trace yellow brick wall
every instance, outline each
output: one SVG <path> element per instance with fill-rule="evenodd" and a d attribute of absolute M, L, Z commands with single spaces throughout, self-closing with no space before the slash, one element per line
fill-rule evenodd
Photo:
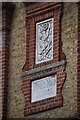
<path fill-rule="evenodd" d="M 50 110 L 32 115 L 27 116 L 28 119 L 28 117 L 42 118 L 62 118 L 73 117 L 77 116 L 77 44 L 78 36 L 77 38 L 78 20 L 78 10 L 77 3 L 64 3 L 63 6 L 63 13 L 61 21 L 61 39 L 63 43 L 63 50 L 66 56 L 67 62 L 66 69 L 67 77 L 64 84 L 62 92 L 63 92 L 63 107 Z M 23 94 L 21 90 L 22 79 L 21 76 L 22 68 L 25 62 L 26 56 L 26 50 L 25 31 L 25 8 L 23 4 L 24 3 L 15 3 L 16 7 L 15 8 L 13 20 L 11 33 L 10 50 L 10 56 L 9 75 L 9 82 L 8 107 L 8 117 L 11 118 L 23 118 L 24 116 L 23 112 L 24 106 L 24 98 Z"/>
<path fill-rule="evenodd" d="M 8 107 L 8 113 L 9 117 L 13 118 L 14 117 L 22 117 L 23 115 L 24 99 L 24 97 L 21 90 L 22 79 L 20 75 L 21 75 L 23 64 L 24 66 L 26 53 L 25 43 L 26 45 L 25 38 L 25 8 L 23 4 L 21 3 L 16 3 L 16 6 L 15 7 L 13 20 L 11 34 L 10 49 L 10 58 L 9 71 L 10 69 L 9 74 L 9 93 L 8 98 L 9 96 Z"/>

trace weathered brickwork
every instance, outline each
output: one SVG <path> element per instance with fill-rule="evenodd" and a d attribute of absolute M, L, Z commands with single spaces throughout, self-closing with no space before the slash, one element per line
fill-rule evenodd
<path fill-rule="evenodd" d="M 2 109 L 3 117 L 2 115 L 3 119 L 7 117 L 7 106 L 8 96 L 7 98 L 8 92 L 8 87 L 9 73 L 9 47 L 10 35 L 11 25 L 12 19 L 14 8 L 14 4 L 12 3 L 8 3 L 4 2 L 2 5 L 2 70 L 1 68 L 2 72 Z"/>
<path fill-rule="evenodd" d="M 14 118 L 23 116 L 24 99 L 24 97 L 21 91 L 22 78 L 21 77 L 22 68 L 25 62 L 25 55 L 26 53 L 25 42 L 26 44 L 25 39 L 25 8 L 23 4 L 21 3 L 16 3 L 15 9 L 14 12 L 14 17 L 13 21 L 11 34 L 10 49 L 10 56 L 9 69 L 10 67 L 9 72 L 10 70 L 9 75 L 9 90 L 8 99 L 9 97 L 8 106 L 8 114 L 9 114 L 8 116 L 12 118 L 14 117 L 16 117 Z"/>
<path fill-rule="evenodd" d="M 2 117 L 2 4 L 0 2 L 0 120 Z"/>
<path fill-rule="evenodd" d="M 77 19 L 78 15 L 78 11 L 77 4 L 75 3 L 64 3 L 63 6 L 63 12 L 61 22 L 61 39 L 63 43 L 63 50 L 66 56 L 67 63 L 66 66 L 66 71 L 67 75 L 65 83 L 63 87 L 63 107 L 58 108 L 35 114 L 36 115 L 25 116 L 25 118 L 31 117 L 40 118 L 60 118 L 73 117 L 77 116 L 77 46 L 78 34 L 77 36 L 78 23 Z M 11 34 L 10 47 L 10 54 L 9 73 L 9 82 L 8 107 L 8 117 L 11 118 L 23 118 L 24 116 L 24 100 L 25 102 L 24 96 L 21 89 L 22 81 L 23 79 L 21 78 L 22 68 L 25 62 L 26 56 L 26 50 L 25 31 L 25 9 L 24 4 L 20 3 L 15 3 L 16 7 L 15 8 L 13 21 Z"/>
<path fill-rule="evenodd" d="M 65 54 L 62 60 L 63 53 L 61 47 L 62 47 L 61 45 L 60 32 L 61 34 L 60 27 L 60 22 L 62 10 L 62 4 L 60 3 L 55 3 L 49 2 L 51 3 L 42 3 L 28 4 L 28 7 L 26 2 L 25 4 L 26 10 L 26 47 L 27 53 L 26 58 L 26 62 L 23 68 L 23 73 L 25 73 L 23 80 L 22 89 L 23 93 L 25 97 L 25 102 L 24 113 L 25 117 L 26 115 L 42 111 L 54 108 L 63 106 L 62 91 L 62 87 L 66 76 L 65 71 Z M 35 49 L 36 43 L 35 30 L 35 23 L 36 25 L 37 21 L 40 21 L 45 20 L 50 18 L 54 18 L 54 33 L 53 37 L 54 41 L 53 48 L 53 59 L 48 61 L 36 64 L 35 61 Z M 48 76 L 51 75 L 55 75 L 57 78 L 57 92 L 55 97 L 53 97 L 46 99 L 31 103 L 31 97 L 30 95 L 32 90 L 31 89 L 31 84 L 33 80 L 37 80 L 41 78 L 43 78 Z M 48 50 L 47 44 L 42 53 L 44 53 L 44 50 L 48 52 L 49 49 L 50 51 L 50 47 Z M 29 73 L 30 71 L 31 73 L 32 74 L 27 75 L 25 74 Z M 47 37 L 44 41 L 48 41 Z M 33 74 L 32 71 L 36 71 L 35 70 L 37 71 L 34 73 Z M 61 61 L 64 60 L 64 62 Z M 55 64 L 59 63 L 58 64 L 58 65 Z M 44 69 L 44 70 L 41 69 L 45 68 Z M 55 67 L 53 66 L 56 65 Z M 36 8 L 35 6 L 36 4 Z M 40 72 L 39 70 L 40 68 Z M 48 43 L 49 45 L 49 42 Z M 64 64 L 61 64 L 62 63 Z"/>
<path fill-rule="evenodd" d="M 77 4 L 75 3 L 67 3 L 65 4 L 64 5 L 64 10 L 62 20 L 62 36 L 63 46 L 63 50 L 66 55 L 67 63 L 66 70 L 67 74 L 66 83 L 65 82 L 63 91 L 64 101 L 64 108 L 63 108 L 65 112 L 64 115 L 64 116 L 67 115 L 67 117 L 72 116 L 76 116 L 77 105 L 76 101 L 77 97 L 77 81 L 76 83 L 77 79 L 77 48 L 78 32 L 77 34 L 78 26 L 78 11 Z M 69 112 L 69 113 L 67 112 L 68 110 Z"/>
<path fill-rule="evenodd" d="M 80 1 L 78 4 L 78 47 L 77 48 L 78 54 L 77 65 L 78 63 L 77 68 L 77 98 L 78 112 L 80 117 Z"/>

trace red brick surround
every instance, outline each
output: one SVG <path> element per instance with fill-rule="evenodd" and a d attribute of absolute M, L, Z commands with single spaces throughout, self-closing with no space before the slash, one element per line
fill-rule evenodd
<path fill-rule="evenodd" d="M 45 66 L 45 65 L 54 63 L 59 61 L 65 59 L 65 55 L 62 52 L 61 47 L 60 32 L 60 26 L 61 26 L 60 22 L 61 18 L 60 20 L 61 12 L 62 12 L 61 9 L 61 4 L 59 3 L 37 3 L 33 4 L 30 4 L 28 7 L 27 4 L 25 4 L 26 8 L 26 40 L 27 38 L 26 43 L 26 52 L 27 50 L 26 54 L 27 58 L 26 56 L 26 62 L 23 68 L 24 72 L 26 69 L 26 71 L 37 67 Z M 35 46 L 36 42 L 35 38 L 36 40 L 36 35 L 35 30 L 36 32 L 36 28 L 35 26 L 36 22 L 47 19 L 48 18 L 52 18 L 50 17 L 54 17 L 54 53 L 53 55 L 54 59 L 50 61 L 41 63 L 42 64 L 37 64 L 36 66 L 35 61 L 35 57 L 34 59 L 35 53 L 35 48 L 36 50 Z"/>
<path fill-rule="evenodd" d="M 8 87 L 8 82 L 9 68 L 9 47 L 10 35 L 11 25 L 13 13 L 14 8 L 14 4 L 13 3 L 9 3 L 8 1 L 8 3 L 4 2 L 3 4 L 2 2 L 2 43 L 3 41 L 2 50 L 2 83 L 3 81 L 2 85 L 3 89 L 2 87 L 3 91 L 3 118 L 6 118 L 7 116 L 7 101 Z"/>
<path fill-rule="evenodd" d="M 66 76 L 65 71 L 65 56 L 62 50 L 62 46 L 61 39 L 60 35 L 61 35 L 60 31 L 61 27 L 60 28 L 61 24 L 60 24 L 62 9 L 61 11 L 62 5 L 61 3 L 47 2 L 43 3 L 31 3 L 29 4 L 25 3 L 26 11 L 26 62 L 23 68 L 23 72 L 22 75 L 24 78 L 23 77 L 22 90 L 25 97 L 25 104 L 24 111 L 24 115 L 26 115 L 42 111 L 58 107 L 60 107 L 63 105 L 62 88 Z M 54 59 L 47 62 L 44 62 L 36 65 L 35 62 L 35 58 L 36 34 L 36 26 L 35 28 L 36 22 L 44 20 L 49 18 L 54 18 L 54 36 L 53 57 Z M 51 75 L 56 75 L 57 79 L 57 95 L 54 97 L 48 98 L 37 102 L 31 103 L 31 83 L 34 79 L 35 80 L 49 76 L 53 76 Z"/>
<path fill-rule="evenodd" d="M 25 98 L 25 102 L 24 115 L 30 114 L 38 112 L 45 110 L 54 108 L 59 107 L 63 105 L 63 101 L 61 100 L 63 100 L 62 93 L 62 88 L 65 78 L 65 73 L 64 71 L 65 67 L 66 66 L 62 65 L 56 68 L 49 69 L 38 73 L 37 72 L 33 74 L 27 75 L 26 76 L 26 77 L 23 81 L 22 90 L 24 94 Z M 48 76 L 53 76 L 51 75 L 56 75 L 57 77 L 57 93 L 56 97 L 54 97 L 42 100 L 37 102 L 31 103 L 31 82 L 34 80 Z"/>

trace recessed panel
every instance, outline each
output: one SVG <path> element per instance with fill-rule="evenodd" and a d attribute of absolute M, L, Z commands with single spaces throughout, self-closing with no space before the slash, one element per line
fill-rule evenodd
<path fill-rule="evenodd" d="M 37 64 L 48 61 L 53 59 L 53 18 L 49 19 L 36 23 L 36 64 Z"/>

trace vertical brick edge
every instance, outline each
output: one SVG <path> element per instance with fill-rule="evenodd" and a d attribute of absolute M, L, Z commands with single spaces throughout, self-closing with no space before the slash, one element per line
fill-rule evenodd
<path fill-rule="evenodd" d="M 2 3 L 0 3 L 0 119 L 2 119 L 2 91 L 3 93 L 2 88 Z"/>
<path fill-rule="evenodd" d="M 3 96 L 2 94 L 3 100 L 3 107 L 2 112 L 3 110 L 3 117 L 2 115 L 3 120 L 5 118 L 7 118 L 7 105 L 8 95 L 7 97 L 8 93 L 8 84 L 9 70 L 8 72 L 9 68 L 9 47 L 10 35 L 11 25 L 13 13 L 14 8 L 14 4 L 10 2 L 6 2 L 2 3 L 2 43 L 3 41 L 2 49 L 2 84 L 3 94 L 2 92 Z"/>

